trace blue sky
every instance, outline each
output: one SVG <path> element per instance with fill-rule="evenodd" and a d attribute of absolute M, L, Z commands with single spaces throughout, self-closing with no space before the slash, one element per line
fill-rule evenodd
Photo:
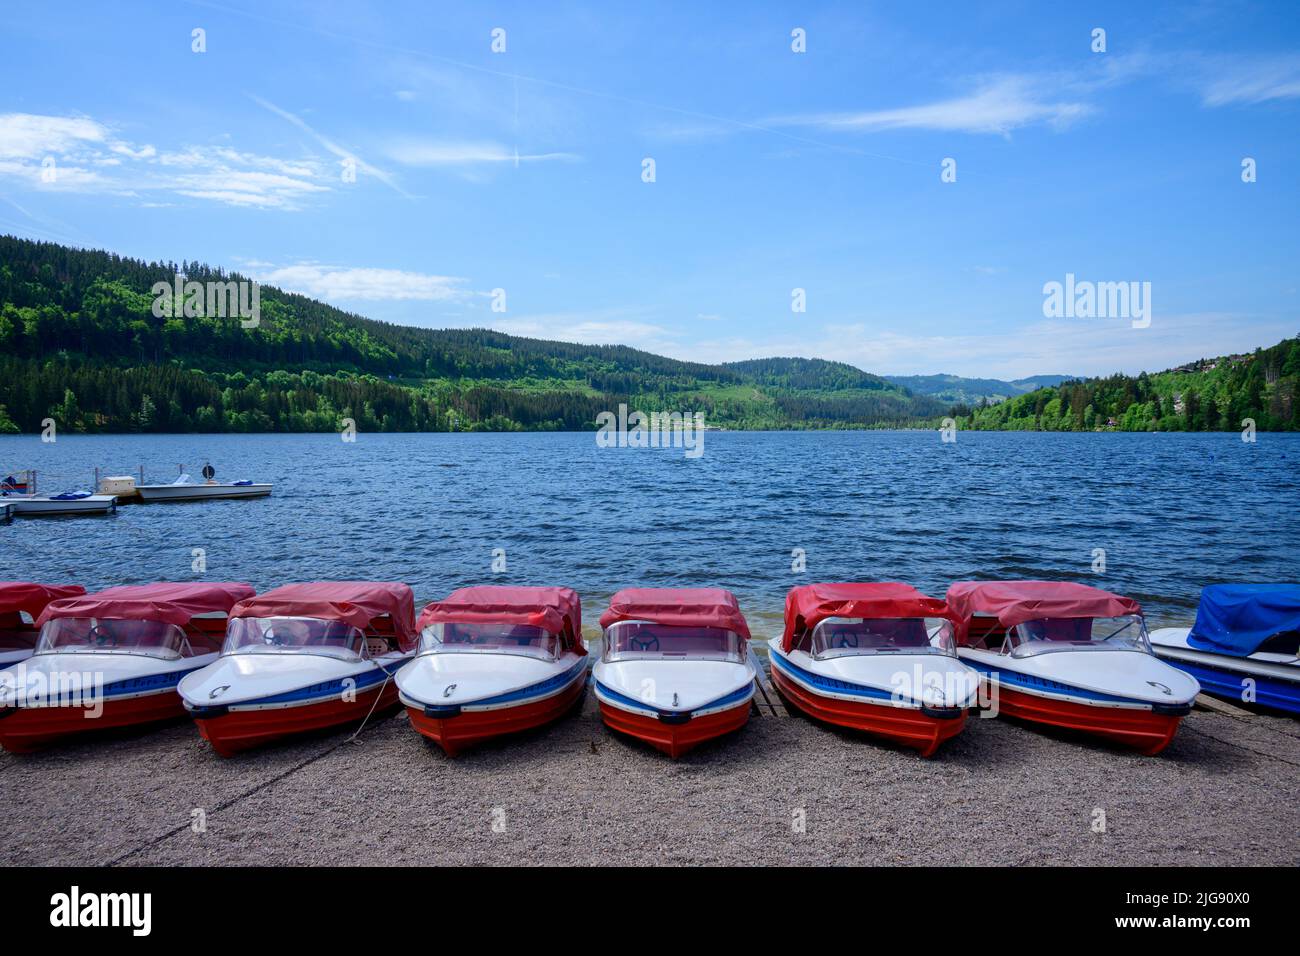
<path fill-rule="evenodd" d="M 881 374 L 941 372 L 986 376 L 1154 370 L 1206 355 L 1247 350 L 1300 332 L 1300 22 L 1294 3 L 1110 4 L 914 4 L 700 4 L 302 3 L 232 0 L 220 3 L 7 3 L 0 10 L 0 230 L 147 258 L 205 260 L 382 320 L 429 326 L 486 326 L 537 337 L 627 344 L 702 362 L 791 354 L 840 359 Z M 1070 274 L 1086 280 L 1151 282 L 1152 321 L 1044 318 L 1042 285 Z M 1258 181 L 1242 183 L 1243 158 L 1255 159 Z M 794 288 L 806 289 L 807 312 L 790 310 Z M 956 160 L 956 182 L 940 181 L 944 158 Z M 806 53 L 791 50 L 794 29 L 806 31 Z M 505 289 L 505 312 L 492 311 L 492 289 Z M 1093 29 L 1105 29 L 1106 52 L 1093 52 Z M 205 30 L 206 52 L 193 52 L 193 29 Z M 505 53 L 491 50 L 495 28 L 505 30 Z M 643 182 L 644 159 L 655 160 L 655 182 Z"/>

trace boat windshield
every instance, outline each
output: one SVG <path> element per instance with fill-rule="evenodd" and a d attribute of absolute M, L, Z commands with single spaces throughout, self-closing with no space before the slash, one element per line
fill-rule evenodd
<path fill-rule="evenodd" d="M 193 655 L 189 642 L 182 630 L 173 624 L 159 621 L 95 618 L 90 617 L 68 617 L 48 620 L 41 630 L 35 653 L 115 653 L 140 655 L 164 659 L 176 659 Z"/>
<path fill-rule="evenodd" d="M 301 654 L 332 657 L 348 660 L 360 660 L 369 657 L 367 642 L 361 630 L 343 622 L 301 617 L 269 617 L 265 618 L 234 618 L 228 622 L 225 642 L 222 651 L 224 655 L 245 654 Z"/>
<path fill-rule="evenodd" d="M 486 623 L 438 622 L 425 628 L 421 638 L 420 653 L 495 653 L 534 657 L 546 660 L 556 660 L 561 653 L 560 642 L 556 635 L 536 626 Z"/>
<path fill-rule="evenodd" d="M 35 645 L 38 633 L 30 622 L 31 618 L 23 612 L 14 611 L 0 613 L 0 652 L 32 649 Z"/>
<path fill-rule="evenodd" d="M 870 654 L 955 654 L 952 624 L 945 619 L 912 618 L 856 619 L 835 617 L 822 620 L 814 630 L 811 643 L 812 656 L 819 660 Z"/>
<path fill-rule="evenodd" d="M 669 625 L 640 621 L 622 621 L 606 629 L 604 657 L 605 661 L 656 659 L 720 660 L 744 663 L 744 640 L 734 632 L 723 628 Z"/>
<path fill-rule="evenodd" d="M 1002 650 L 1014 657 L 1024 657 L 1056 651 L 1100 650 L 1151 651 L 1144 620 L 1139 614 L 1110 618 L 1080 618 L 1042 619 L 1022 623 L 1008 631 Z"/>

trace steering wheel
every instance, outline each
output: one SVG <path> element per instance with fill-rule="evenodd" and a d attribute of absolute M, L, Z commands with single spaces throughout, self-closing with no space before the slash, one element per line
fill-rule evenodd
<path fill-rule="evenodd" d="M 643 641 L 635 637 L 629 638 L 629 642 L 634 648 L 643 652 L 647 652 L 659 649 L 660 645 L 658 637 L 654 635 L 650 635 L 648 639 Z"/>
<path fill-rule="evenodd" d="M 272 628 L 267 630 L 263 635 L 263 640 L 266 645 L 273 646 L 285 646 L 284 638 Z"/>
<path fill-rule="evenodd" d="M 832 632 L 832 647 L 837 648 L 856 648 L 860 645 L 858 636 L 854 631 L 848 630 L 838 630 Z"/>
<path fill-rule="evenodd" d="M 110 645 L 116 647 L 119 642 L 118 637 L 102 624 L 97 624 L 92 626 L 89 632 L 89 636 L 93 639 L 97 647 L 105 647 Z"/>

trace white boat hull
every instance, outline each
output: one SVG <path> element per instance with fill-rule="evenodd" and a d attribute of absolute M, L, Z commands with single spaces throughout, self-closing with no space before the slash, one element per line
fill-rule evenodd
<path fill-rule="evenodd" d="M 225 756 L 300 733 L 326 729 L 346 724 L 359 728 L 372 713 L 386 709 L 398 703 L 398 691 L 392 675 L 410 658 L 406 653 L 392 653 L 368 660 L 347 660 L 304 653 L 278 655 L 244 654 L 222 655 L 212 664 L 186 677 L 178 689 L 186 711 L 194 718 L 202 735 L 218 753 Z"/>
<path fill-rule="evenodd" d="M 271 495 L 272 485 L 268 483 L 245 485 L 222 484 L 147 485 L 139 485 L 136 489 L 142 501 L 147 502 L 170 501 L 186 501 L 216 499 L 254 498 Z"/>
<path fill-rule="evenodd" d="M 1192 676 L 1141 650 L 1062 650 L 1018 658 L 985 650 L 964 647 L 957 649 L 961 660 L 977 669 L 988 686 L 989 708 L 1003 715 L 1093 734 L 1133 747 L 1148 755 L 1159 753 L 1172 741 L 1180 719 L 1187 713 L 1201 687 Z"/>
<path fill-rule="evenodd" d="M 1242 703 L 1255 703 L 1300 714 L 1300 659 L 1281 653 L 1258 652 L 1245 657 L 1235 657 L 1189 646 L 1190 628 L 1165 628 L 1152 631 L 1150 639 L 1154 653 L 1171 665 L 1186 671 L 1198 680 L 1206 692 Z"/>
<path fill-rule="evenodd" d="M 116 509 L 117 501 L 116 496 L 92 495 L 86 498 L 62 500 L 57 500 L 46 497 L 35 497 L 13 498 L 9 500 L 15 514 L 23 517 L 83 514 L 108 514 Z"/>

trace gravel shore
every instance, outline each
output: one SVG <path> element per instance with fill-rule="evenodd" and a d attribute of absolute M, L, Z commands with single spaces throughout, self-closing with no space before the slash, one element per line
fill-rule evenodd
<path fill-rule="evenodd" d="M 1300 722 L 1287 718 L 1194 711 L 1164 755 L 1149 758 L 1085 738 L 1053 733 L 1004 719 L 975 719 L 932 760 L 798 717 L 753 717 L 745 729 L 675 761 L 610 733 L 591 709 L 590 697 L 584 710 L 553 725 L 449 759 L 413 732 L 403 713 L 376 716 L 354 741 L 349 732 L 310 737 L 226 760 L 214 754 L 189 723 L 70 744 L 28 757 L 0 753 L 0 862 L 6 865 L 451 864 L 1111 864 L 1300 865 Z M 1105 812 L 1105 833 L 1093 832 L 1098 810 Z M 201 808 L 203 833 L 191 826 Z"/>

